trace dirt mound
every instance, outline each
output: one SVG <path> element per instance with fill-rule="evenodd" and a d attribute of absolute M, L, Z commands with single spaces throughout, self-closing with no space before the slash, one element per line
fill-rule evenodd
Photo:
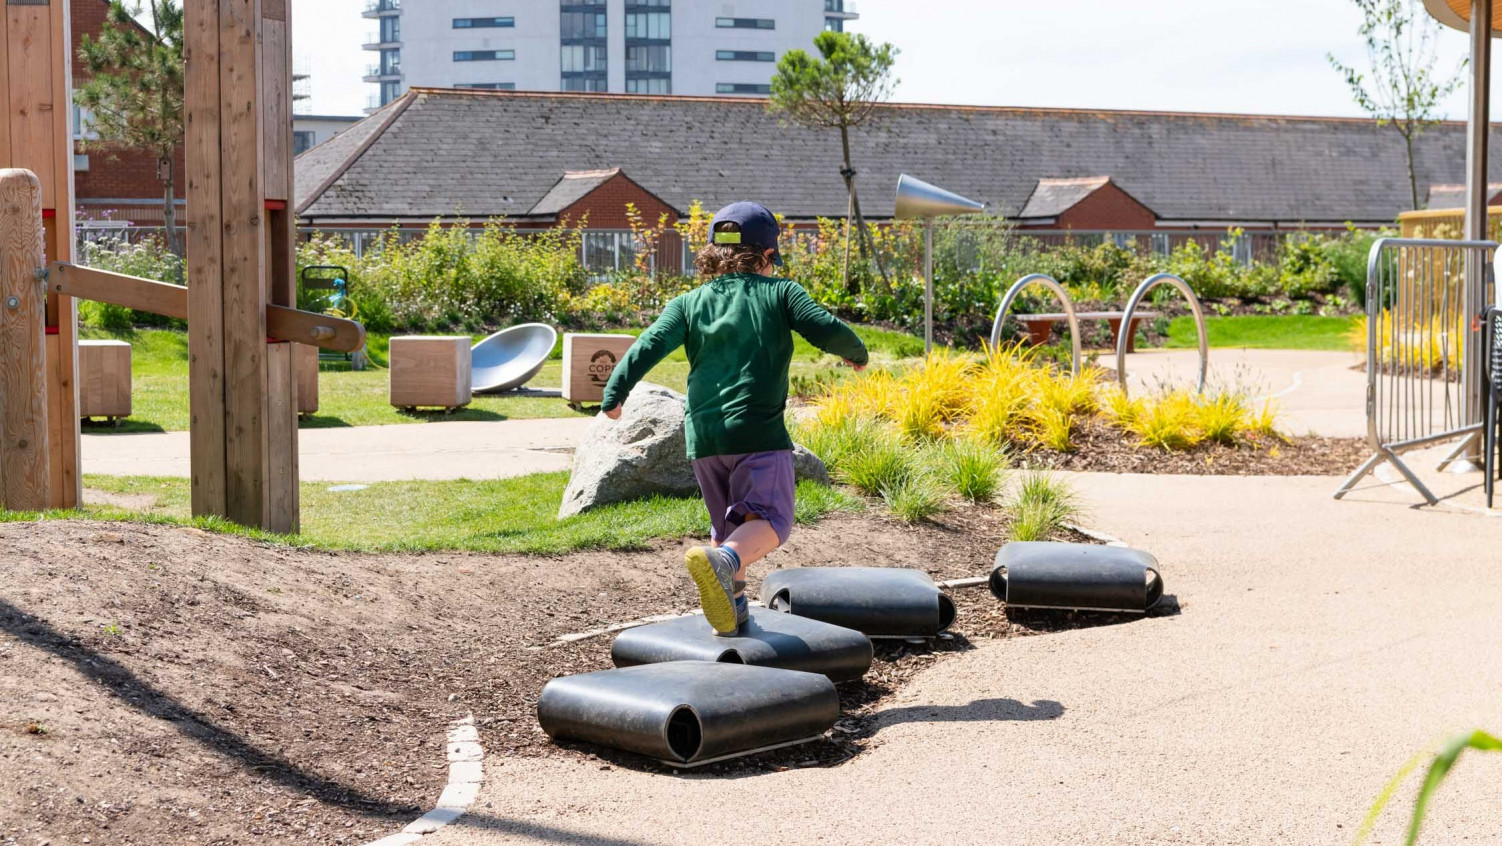
<path fill-rule="evenodd" d="M 691 609 L 695 596 L 681 567 L 678 541 L 636 553 L 583 553 L 560 558 L 455 554 L 338 554 L 282 547 L 176 527 L 63 521 L 0 525 L 0 761 L 0 842 L 223 843 L 266 842 L 360 843 L 394 831 L 433 804 L 445 776 L 443 740 L 450 721 L 474 713 L 489 758 L 498 766 L 507 755 L 593 755 L 595 750 L 561 750 L 548 742 L 535 722 L 534 702 L 548 677 L 608 667 L 608 636 L 555 647 L 557 636 L 654 614 Z M 841 515 L 796 531 L 789 546 L 754 568 L 753 583 L 775 566 L 878 564 L 917 567 L 942 579 L 985 574 L 1005 528 L 994 510 L 960 509 L 936 524 L 911 528 L 874 514 Z M 1009 620 L 982 589 L 962 598 L 957 638 L 939 650 L 962 650 L 970 640 L 1032 631 Z M 863 713 L 926 663 L 898 651 L 882 656 L 869 684 L 846 692 L 847 705 Z M 858 714 L 816 759 L 830 764 L 859 750 L 865 734 Z M 787 759 L 769 759 L 750 766 L 779 769 Z"/>

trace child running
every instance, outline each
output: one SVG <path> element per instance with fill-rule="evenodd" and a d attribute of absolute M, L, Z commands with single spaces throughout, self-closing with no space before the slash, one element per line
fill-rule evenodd
<path fill-rule="evenodd" d="M 868 361 L 867 349 L 853 330 L 817 304 L 797 282 L 767 275 L 783 263 L 778 247 L 780 228 L 772 213 L 755 202 L 736 202 L 718 211 L 711 222 L 711 243 L 697 253 L 694 267 L 709 281 L 671 301 L 657 320 L 637 340 L 615 368 L 604 390 L 602 412 L 616 420 L 629 393 L 651 368 L 679 346 L 685 346 L 690 365 L 686 425 L 687 451 L 710 516 L 712 546 L 691 548 L 686 554 L 686 567 L 697 586 L 706 619 L 720 636 L 734 636 L 748 619 L 745 585 L 747 567 L 786 543 L 793 524 L 795 485 L 791 441 L 784 420 L 794 330 L 815 346 L 862 370 Z"/>

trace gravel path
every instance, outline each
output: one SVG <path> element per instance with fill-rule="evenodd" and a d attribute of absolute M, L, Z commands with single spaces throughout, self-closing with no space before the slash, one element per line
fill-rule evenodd
<path fill-rule="evenodd" d="M 1411 755 L 1454 730 L 1502 727 L 1502 656 L 1501 569 L 1502 523 L 1466 513 L 1413 508 L 1401 495 L 1335 503 L 1328 479 L 1086 475 L 1075 477 L 1092 505 L 1092 525 L 1156 552 L 1181 615 L 988 643 L 921 674 L 885 707 L 873 749 L 842 766 L 732 778 L 656 774 L 590 760 L 496 758 L 471 816 L 430 839 L 432 846 L 549 842 L 584 844 L 757 843 L 988 844 L 1127 843 L 1348 843 L 1374 795 Z M 1424 843 L 1493 842 L 1502 836 L 1495 796 L 1502 756 L 1464 758 L 1433 807 Z M 1373 842 L 1393 844 L 1409 803 L 1404 791 Z"/>

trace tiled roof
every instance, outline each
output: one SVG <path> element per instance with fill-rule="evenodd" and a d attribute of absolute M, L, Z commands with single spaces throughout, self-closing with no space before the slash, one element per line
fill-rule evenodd
<path fill-rule="evenodd" d="M 838 131 L 790 126 L 758 99 L 419 89 L 297 160 L 299 208 L 310 218 L 423 219 L 441 215 L 520 216 L 535 208 L 566 172 L 618 168 L 672 206 L 685 210 L 697 199 L 710 209 L 751 197 L 792 218 L 844 215 L 846 206 Z M 1166 221 L 1235 222 L 1388 222 L 1410 206 L 1404 146 L 1398 132 L 1358 119 L 944 106 L 892 105 L 880 109 L 874 122 L 851 131 L 852 156 L 863 208 L 874 219 L 892 215 L 895 180 L 902 171 L 984 203 L 1010 217 L 1021 211 L 1040 179 L 1107 176 Z M 1418 138 L 1416 166 L 1423 184 L 1463 182 L 1465 151 L 1464 124 L 1446 121 Z M 1502 137 L 1494 132 L 1491 160 L 1502 170 Z"/>
<path fill-rule="evenodd" d="M 527 213 L 531 215 L 557 215 L 621 172 L 619 168 L 597 170 L 566 172 L 553 186 Z"/>
<path fill-rule="evenodd" d="M 1455 209 L 1462 208 L 1465 204 L 1465 184 L 1437 184 L 1430 187 L 1426 203 L 1426 208 L 1433 209 Z M 1487 189 L 1488 203 L 1490 206 L 1502 191 L 1502 183 L 1489 183 Z"/>
<path fill-rule="evenodd" d="M 1040 179 L 1021 211 L 1016 216 L 1021 219 L 1057 217 L 1109 182 L 1110 176 L 1064 179 L 1046 178 Z"/>

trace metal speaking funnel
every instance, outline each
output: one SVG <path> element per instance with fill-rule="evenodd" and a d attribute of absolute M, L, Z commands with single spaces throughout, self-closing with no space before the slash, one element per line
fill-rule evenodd
<path fill-rule="evenodd" d="M 983 211 L 985 205 L 905 174 L 900 174 L 897 186 L 895 218 L 900 219 L 925 219 L 925 257 L 924 268 L 925 290 L 925 354 L 931 352 L 932 341 L 933 282 L 932 263 L 932 222 L 934 217 L 977 213 Z"/>
<path fill-rule="evenodd" d="M 901 174 L 897 183 L 895 218 L 900 219 L 910 219 L 979 213 L 985 205 L 905 174 Z"/>

